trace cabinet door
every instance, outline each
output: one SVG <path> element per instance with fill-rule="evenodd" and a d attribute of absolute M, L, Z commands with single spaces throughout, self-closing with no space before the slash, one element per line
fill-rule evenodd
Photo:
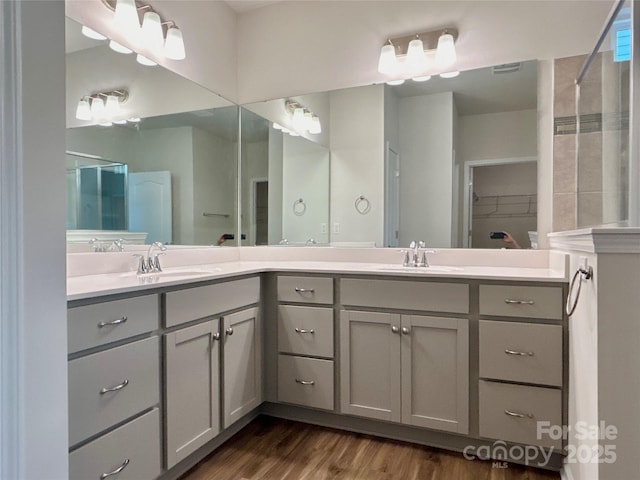
<path fill-rule="evenodd" d="M 468 321 L 464 319 L 432 317 L 412 315 L 402 315 L 402 423 L 459 433 L 468 433 L 469 368 L 468 339 Z"/>
<path fill-rule="evenodd" d="M 341 405 L 342 413 L 357 415 L 382 420 L 400 422 L 400 315 L 384 313 L 345 311 L 341 311 L 340 326 L 340 341 Z"/>
<path fill-rule="evenodd" d="M 219 329 L 219 318 L 190 327 L 181 329 L 165 335 L 166 359 L 166 446 L 167 468 L 170 468 L 216 436 L 220 432 L 219 363 L 220 342 L 216 340 Z"/>
<path fill-rule="evenodd" d="M 258 406 L 262 401 L 262 366 L 261 327 L 258 308 L 252 308 L 223 317 L 224 353 L 224 428 L 228 427 L 243 416 Z"/>

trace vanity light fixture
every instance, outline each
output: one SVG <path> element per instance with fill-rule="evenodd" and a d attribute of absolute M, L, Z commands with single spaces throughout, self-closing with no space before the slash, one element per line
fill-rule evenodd
<path fill-rule="evenodd" d="M 320 118 L 309 109 L 295 100 L 287 99 L 285 102 L 285 111 L 290 114 L 292 129 L 288 129 L 282 128 L 283 133 L 288 133 L 293 136 L 299 136 L 300 133 L 319 134 L 322 132 Z"/>
<path fill-rule="evenodd" d="M 450 72 L 441 73 L 440 76 L 440 77 L 445 78 L 453 78 L 457 77 L 460 73 L 459 71 L 452 71 Z"/>
<path fill-rule="evenodd" d="M 281 130 L 284 128 L 281 125 L 275 122 L 273 124 L 273 128 L 276 130 Z"/>
<path fill-rule="evenodd" d="M 455 41 L 458 35 L 457 29 L 450 27 L 434 30 L 401 37 L 391 38 L 382 46 L 378 62 L 378 72 L 395 78 L 386 82 L 391 85 L 400 85 L 404 79 L 411 78 L 418 82 L 427 80 L 431 77 L 426 73 L 431 69 L 449 71 L 457 59 L 455 47 Z M 435 59 L 432 57 L 435 51 Z"/>
<path fill-rule="evenodd" d="M 186 58 L 186 53 L 182 31 L 178 27 L 174 20 L 163 20 L 159 13 L 155 11 L 153 7 L 136 0 L 102 0 L 103 4 L 114 12 L 114 21 L 119 29 L 126 35 L 129 42 L 135 46 L 139 45 L 159 57 L 164 56 L 169 59 L 180 60 Z M 112 41 L 111 48 L 120 53 L 131 53 L 130 49 Z M 145 56 L 138 55 L 137 61 L 144 65 L 152 66 L 158 64 Z M 142 14 L 142 23 L 140 20 Z"/>
<path fill-rule="evenodd" d="M 132 50 L 119 43 L 114 41 L 115 40 L 110 40 L 109 45 L 110 48 L 116 52 L 124 54 L 128 54 L 132 53 Z"/>
<path fill-rule="evenodd" d="M 121 89 L 108 91 L 98 92 L 81 98 L 76 109 L 76 118 L 80 120 L 93 121 L 104 126 L 111 126 L 112 123 L 120 123 L 122 114 L 121 105 L 127 100 L 129 95 L 127 90 Z"/>
<path fill-rule="evenodd" d="M 158 64 L 157 63 L 150 59 L 140 54 L 136 54 L 136 60 L 139 64 L 147 66 L 155 66 Z"/>
<path fill-rule="evenodd" d="M 105 40 L 108 38 L 107 37 L 86 26 L 83 25 L 81 31 L 83 35 L 89 38 L 97 40 Z"/>

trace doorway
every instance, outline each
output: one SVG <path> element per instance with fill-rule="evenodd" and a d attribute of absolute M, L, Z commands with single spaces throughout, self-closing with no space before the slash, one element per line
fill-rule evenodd
<path fill-rule="evenodd" d="M 384 227 L 384 247 L 398 247 L 399 243 L 399 220 L 400 198 L 400 161 L 399 154 L 391 148 L 389 142 L 386 142 L 385 159 L 385 204 Z"/>
<path fill-rule="evenodd" d="M 252 236 L 250 245 L 268 245 L 268 179 L 263 178 L 259 179 L 252 179 L 251 200 L 251 216 Z"/>
<path fill-rule="evenodd" d="M 464 199 L 463 246 L 474 248 L 510 248 L 509 244 L 499 239 L 490 238 L 490 232 L 508 232 L 522 248 L 535 248 L 535 233 L 537 229 L 537 159 L 533 157 L 514 158 L 473 161 L 465 162 L 464 180 L 465 184 Z"/>

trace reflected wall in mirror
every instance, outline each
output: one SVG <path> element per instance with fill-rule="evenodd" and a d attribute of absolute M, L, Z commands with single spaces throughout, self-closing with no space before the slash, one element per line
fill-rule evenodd
<path fill-rule="evenodd" d="M 159 66 L 151 67 L 138 64 L 134 55 L 117 54 L 108 48 L 107 41 L 89 40 L 80 34 L 81 25 L 67 18 L 67 150 L 86 156 L 94 156 L 126 166 L 128 173 L 125 205 L 126 210 L 116 223 L 101 222 L 98 215 L 92 224 L 74 222 L 70 217 L 68 224 L 77 228 L 132 230 L 147 232 L 146 244 L 157 240 L 175 244 L 216 244 L 223 234 L 231 234 L 235 237 L 224 244 L 236 244 L 237 216 L 237 187 L 238 107 L 217 95 Z M 120 106 L 120 112 L 108 121 L 104 119 L 81 120 L 76 117 L 76 107 L 80 99 L 111 90 L 126 91 L 129 97 Z M 74 201 L 79 197 L 69 194 L 69 212 L 79 211 Z M 110 201 L 103 187 L 101 197 L 103 206 Z M 113 120 L 125 123 L 103 126 Z M 132 117 L 142 119 L 138 122 L 126 121 Z"/>
<path fill-rule="evenodd" d="M 327 148 L 302 136 L 293 136 L 273 127 L 273 122 L 249 110 L 252 106 L 241 109 L 242 206 L 242 231 L 247 236 L 244 245 L 299 245 L 328 243 L 329 199 L 329 152 Z M 284 100 L 277 100 L 268 104 L 283 104 Z M 257 111 L 266 112 L 258 106 Z"/>

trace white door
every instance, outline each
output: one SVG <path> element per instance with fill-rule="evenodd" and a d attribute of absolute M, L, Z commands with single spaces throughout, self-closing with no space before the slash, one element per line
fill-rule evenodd
<path fill-rule="evenodd" d="M 171 176 L 169 171 L 160 171 L 156 172 L 149 172 L 129 173 L 128 178 L 128 200 L 129 232 L 147 232 L 146 244 L 150 244 L 157 241 L 167 244 L 172 244 L 172 209 Z"/>

